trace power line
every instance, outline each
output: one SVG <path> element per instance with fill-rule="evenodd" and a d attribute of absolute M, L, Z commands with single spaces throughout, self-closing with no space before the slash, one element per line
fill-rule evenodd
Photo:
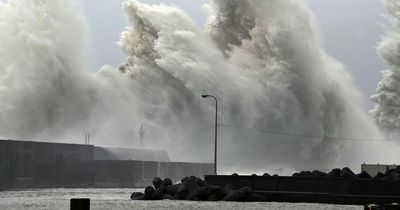
<path fill-rule="evenodd" d="M 300 137 L 312 139 L 322 139 L 325 141 L 355 141 L 374 142 L 395 142 L 400 141 L 400 139 L 372 139 L 354 138 L 334 137 L 325 136 L 307 135 L 297 134 L 278 131 L 264 130 L 252 128 L 248 128 L 219 122 L 218 125 L 233 128 L 244 130 L 247 130 L 255 132 L 263 133 L 267 133 L 277 135 L 291 136 L 296 137 Z"/>

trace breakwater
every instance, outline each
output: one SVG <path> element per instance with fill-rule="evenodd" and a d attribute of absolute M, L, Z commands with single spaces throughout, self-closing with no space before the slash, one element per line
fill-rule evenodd
<path fill-rule="evenodd" d="M 0 189 L 25 188 L 74 188 L 97 187 L 101 188 L 108 187 L 112 188 L 117 187 L 142 187 L 156 176 L 163 177 L 170 177 L 177 182 L 181 177 L 193 175 L 200 176 L 212 173 L 213 169 L 213 164 L 203 163 L 192 163 L 159 161 L 155 161 L 159 157 L 164 159 L 168 158 L 162 152 L 152 151 L 150 149 L 145 157 L 153 157 L 152 161 L 137 160 L 133 159 L 129 160 L 124 160 L 116 159 L 117 155 L 107 160 L 104 154 L 100 160 L 95 158 L 95 152 L 102 151 L 92 145 L 67 144 L 6 140 L 0 140 Z M 136 157 L 139 155 L 133 155 L 129 157 Z M 133 153 L 138 150 L 132 150 Z"/>
<path fill-rule="evenodd" d="M 222 187 L 231 184 L 233 189 L 240 189 L 244 187 L 249 187 L 256 193 L 266 197 L 266 201 L 283 202 L 296 202 L 336 204 L 356 205 L 379 204 L 386 204 L 397 203 L 400 199 L 400 194 L 398 190 L 400 183 L 399 179 L 395 179 L 388 177 L 373 177 L 345 176 L 310 176 L 278 176 L 271 176 L 267 175 L 261 176 L 241 176 L 237 175 L 223 176 L 205 175 L 205 182 L 208 184 Z"/>
<path fill-rule="evenodd" d="M 350 169 L 346 167 L 342 169 L 336 168 L 327 173 L 320 171 L 304 171 L 288 176 L 271 175 L 266 172 L 262 177 L 255 174 L 248 176 L 241 176 L 237 174 L 227 175 L 206 175 L 204 180 L 193 176 L 184 178 L 178 183 L 172 184 L 171 180 L 167 178 L 163 180 L 157 177 L 152 180 L 152 185 L 147 186 L 143 192 L 135 192 L 131 194 L 131 200 L 180 200 L 203 201 L 239 201 L 250 202 L 254 201 L 261 202 L 283 202 L 306 203 L 318 203 L 348 205 L 367 205 L 371 204 L 384 205 L 388 205 L 400 202 L 400 192 L 396 189 L 400 188 L 400 167 L 389 169 L 384 173 L 380 172 L 372 177 L 366 171 L 356 174 Z"/>

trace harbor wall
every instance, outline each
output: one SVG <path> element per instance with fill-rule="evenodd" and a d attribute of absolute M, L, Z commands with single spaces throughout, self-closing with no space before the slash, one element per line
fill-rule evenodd
<path fill-rule="evenodd" d="M 0 172 L 1 188 L 20 188 L 43 187 L 84 187 L 92 185 L 92 173 L 91 166 L 93 159 L 93 146 L 87 145 L 61 144 L 39 142 L 41 143 L 33 142 L 2 140 L 0 143 Z"/>
<path fill-rule="evenodd" d="M 400 188 L 400 181 L 396 180 L 379 180 L 369 179 L 334 177 L 292 177 L 280 176 L 276 177 L 268 176 L 270 177 L 262 176 L 227 176 L 221 175 L 217 176 L 213 175 L 205 175 L 205 181 L 209 184 L 222 187 L 229 183 L 233 186 L 234 189 L 239 189 L 243 187 L 248 186 L 255 191 L 262 192 L 264 191 L 269 192 L 282 192 L 315 193 L 342 194 L 348 195 L 389 196 L 400 196 L 400 190 L 396 190 Z"/>
<path fill-rule="evenodd" d="M 400 189 L 400 183 L 398 180 L 378 179 L 366 179 L 354 177 L 309 177 L 253 176 L 243 176 L 205 175 L 205 182 L 208 184 L 222 187 L 230 184 L 234 190 L 246 187 L 250 187 L 255 192 L 266 197 L 268 201 L 273 202 L 315 203 L 353 205 L 386 204 L 397 203 L 400 199 L 400 192 L 396 189 Z"/>
<path fill-rule="evenodd" d="M 104 187 L 142 187 L 151 183 L 152 178 L 158 176 L 162 178 L 170 177 L 174 182 L 183 177 L 192 175 L 201 176 L 212 173 L 213 169 L 213 164 L 205 163 L 186 163 L 136 160 L 118 160 L 114 158 L 110 160 L 96 160 L 94 154 L 95 148 L 91 145 L 65 144 L 57 143 L 35 142 L 7 140 L 0 140 L 0 189 L 23 188 L 58 188 L 62 187 L 69 188 Z"/>

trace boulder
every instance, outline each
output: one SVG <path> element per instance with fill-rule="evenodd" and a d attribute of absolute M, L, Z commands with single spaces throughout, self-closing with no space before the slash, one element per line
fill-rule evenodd
<path fill-rule="evenodd" d="M 327 177 L 340 177 L 341 171 L 341 169 L 337 168 L 336 168 L 332 170 L 327 174 Z"/>
<path fill-rule="evenodd" d="M 225 185 L 223 189 L 223 193 L 226 195 L 227 195 L 234 191 L 233 189 L 233 185 L 230 183 L 229 183 Z"/>
<path fill-rule="evenodd" d="M 386 172 L 385 177 L 386 177 L 391 180 L 398 180 L 400 177 L 399 171 L 398 173 L 396 169 L 390 169 Z"/>
<path fill-rule="evenodd" d="M 195 177 L 190 177 L 186 179 L 185 179 L 181 186 L 180 187 L 178 191 L 178 195 L 183 199 L 186 199 L 188 195 L 194 191 L 196 189 L 200 187 L 197 183 L 197 181 Z"/>
<path fill-rule="evenodd" d="M 146 200 L 146 196 L 143 194 L 141 195 L 136 197 L 132 199 L 132 198 L 130 199 L 135 200 Z"/>
<path fill-rule="evenodd" d="M 188 179 L 190 177 L 185 177 L 181 179 L 181 183 L 182 183 Z"/>
<path fill-rule="evenodd" d="M 175 197 L 169 194 L 165 194 L 160 198 L 163 200 L 173 200 L 174 198 Z"/>
<path fill-rule="evenodd" d="M 137 198 L 141 196 L 142 196 L 144 200 L 144 194 L 140 192 L 134 192 L 132 193 L 130 198 L 133 200 L 135 200 L 135 198 Z"/>
<path fill-rule="evenodd" d="M 180 188 L 182 184 L 178 184 L 174 185 L 170 185 L 165 187 L 165 193 L 168 194 L 173 195 L 173 196 L 178 194 Z"/>
<path fill-rule="evenodd" d="M 154 188 L 157 189 L 160 187 L 163 182 L 161 178 L 157 177 L 155 177 L 152 181 Z"/>
<path fill-rule="evenodd" d="M 355 178 L 357 177 L 353 171 L 347 167 L 345 167 L 341 170 L 340 177 L 349 178 Z"/>
<path fill-rule="evenodd" d="M 215 194 L 223 192 L 223 189 L 222 188 L 218 186 L 209 185 L 207 186 L 211 194 Z"/>
<path fill-rule="evenodd" d="M 251 193 L 252 193 L 252 189 L 250 187 L 246 186 L 247 187 L 244 187 L 238 190 L 244 193 L 246 197 L 247 196 Z"/>
<path fill-rule="evenodd" d="M 313 170 L 315 171 L 312 171 L 312 176 L 318 178 L 326 177 L 328 175 L 325 173 L 317 170 Z"/>
<path fill-rule="evenodd" d="M 187 197 L 186 199 L 189 200 L 201 200 L 205 201 L 208 200 L 209 192 L 209 188 L 207 186 L 203 186 L 193 190 Z"/>
<path fill-rule="evenodd" d="M 151 197 L 155 190 L 153 186 L 147 186 L 145 189 L 144 193 L 146 200 L 149 199 L 151 199 Z"/>
<path fill-rule="evenodd" d="M 360 174 L 357 175 L 358 178 L 367 179 L 371 179 L 372 178 L 366 171 L 362 170 Z"/>
<path fill-rule="evenodd" d="M 172 180 L 170 178 L 166 178 L 162 181 L 164 182 L 162 183 L 165 187 L 173 185 L 172 184 Z"/>
<path fill-rule="evenodd" d="M 225 201 L 243 201 L 245 199 L 245 195 L 240 191 L 234 191 L 224 197 L 222 200 Z"/>
<path fill-rule="evenodd" d="M 246 200 L 246 202 L 262 202 L 267 201 L 267 197 L 261 195 L 256 193 L 250 193 Z"/>
<path fill-rule="evenodd" d="M 250 195 L 251 191 L 252 190 L 248 187 L 244 187 L 238 190 L 234 190 L 232 191 L 228 194 L 221 200 L 225 201 L 244 201 Z"/>
<path fill-rule="evenodd" d="M 193 178 L 195 179 L 197 184 L 199 185 L 197 186 L 203 187 L 207 186 L 207 183 L 203 180 L 199 178 L 195 177 Z"/>
<path fill-rule="evenodd" d="M 385 174 L 384 174 L 380 172 L 379 171 L 377 175 L 372 178 L 375 180 L 377 180 L 385 178 Z"/>
<path fill-rule="evenodd" d="M 263 177 L 271 177 L 271 175 L 267 173 L 265 173 L 264 172 Z"/>
<path fill-rule="evenodd" d="M 208 201 L 220 200 L 225 196 L 224 189 L 218 186 L 213 186 L 209 185 L 208 188 L 209 192 Z"/>
<path fill-rule="evenodd" d="M 300 177 L 312 177 L 313 175 L 311 171 L 301 171 L 299 174 Z"/>
<path fill-rule="evenodd" d="M 159 185 L 161 186 L 155 190 L 150 197 L 151 200 L 161 200 L 163 195 L 165 194 L 165 188 L 167 188 L 163 185 Z"/>

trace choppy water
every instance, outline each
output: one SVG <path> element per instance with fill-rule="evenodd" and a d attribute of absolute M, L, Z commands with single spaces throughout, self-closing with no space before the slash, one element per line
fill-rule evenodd
<path fill-rule="evenodd" d="M 0 210 L 19 209 L 70 209 L 69 205 L 70 199 L 79 197 L 91 199 L 91 209 L 165 209 L 194 209 L 198 210 L 221 209 L 248 209 L 252 210 L 259 209 L 280 209 L 284 210 L 289 209 L 309 210 L 320 209 L 328 210 L 335 209 L 356 210 L 364 208 L 357 206 L 340 206 L 332 205 L 310 204 L 269 203 L 251 203 L 229 202 L 200 202 L 178 201 L 131 201 L 129 198 L 132 191 L 140 191 L 140 189 L 41 189 L 33 190 L 8 191 L 0 192 Z"/>

